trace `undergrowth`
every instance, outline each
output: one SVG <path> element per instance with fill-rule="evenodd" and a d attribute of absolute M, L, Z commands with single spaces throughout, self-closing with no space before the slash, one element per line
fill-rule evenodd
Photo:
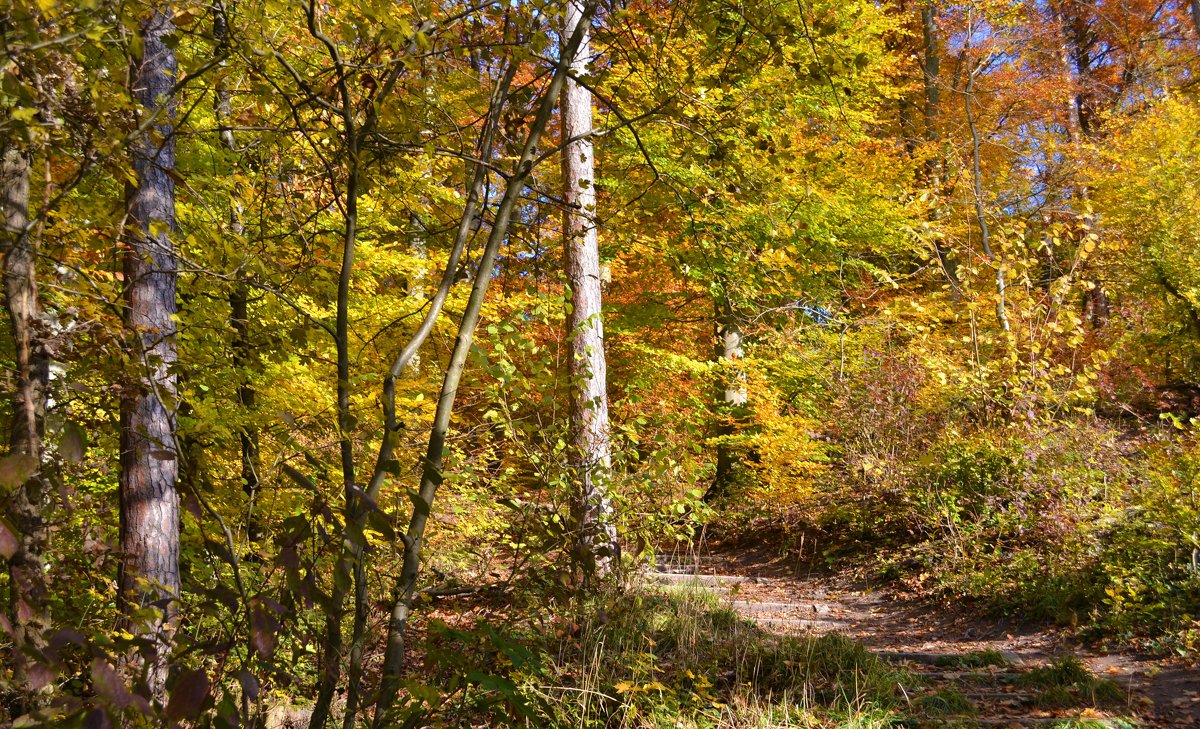
<path fill-rule="evenodd" d="M 973 599 L 980 606 L 1026 619 L 1054 621 L 1078 629 L 1084 638 L 1122 640 L 1161 653 L 1194 654 L 1200 650 L 1200 485 L 1200 447 L 1186 429 L 1176 436 L 1161 428 L 1140 428 L 1094 418 L 1054 423 L 999 423 L 946 427 L 950 420 L 914 410 L 897 416 L 901 422 L 861 423 L 858 430 L 844 429 L 830 450 L 834 465 L 802 508 L 785 514 L 761 507 L 763 517 L 775 517 L 775 530 L 805 535 L 811 553 L 831 564 L 875 564 L 885 578 L 902 580 L 910 589 L 928 594 Z M 762 519 L 740 521 L 764 528 Z"/>
<path fill-rule="evenodd" d="M 408 688 L 408 702 L 394 714 L 394 724 L 401 727 L 483 725 L 589 729 L 630 728 L 841 727 L 860 729 L 893 726 L 904 710 L 903 673 L 844 636 L 833 634 L 817 637 L 783 636 L 765 632 L 704 590 L 674 589 L 640 589 L 597 597 L 545 622 L 542 626 L 505 633 L 478 627 L 468 632 L 439 628 L 432 632 L 427 665 L 440 680 Z"/>

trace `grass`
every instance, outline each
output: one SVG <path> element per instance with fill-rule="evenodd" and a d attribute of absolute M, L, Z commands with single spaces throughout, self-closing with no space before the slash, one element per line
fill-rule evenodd
<path fill-rule="evenodd" d="M 1082 702 L 1096 707 L 1117 705 L 1124 702 L 1124 693 L 1114 681 L 1096 677 L 1078 657 L 1066 656 L 1053 660 L 1050 665 L 1034 669 L 1022 675 L 1017 682 L 1021 686 L 1041 690 L 1035 702 L 1043 708 L 1077 706 Z"/>
<path fill-rule="evenodd" d="M 603 611 L 585 608 L 586 623 L 555 647 L 553 686 L 530 687 L 555 707 L 539 726 L 658 728 L 777 727 L 841 727 L 857 729 L 893 726 L 903 702 L 904 674 L 844 636 L 832 634 L 819 637 L 783 636 L 766 632 L 725 605 L 712 592 L 701 588 L 676 587 L 633 591 L 604 600 Z"/>
<path fill-rule="evenodd" d="M 959 655 L 948 655 L 939 657 L 936 662 L 937 666 L 950 668 L 973 669 L 979 669 L 991 666 L 1002 667 L 1008 667 L 1012 664 L 1000 651 L 992 649 L 985 650 Z"/>
<path fill-rule="evenodd" d="M 941 717 L 953 715 L 974 714 L 976 710 L 974 704 L 957 689 L 948 687 L 939 690 L 935 693 L 922 696 L 917 699 L 916 704 L 922 714 L 929 716 L 936 716 Z"/>

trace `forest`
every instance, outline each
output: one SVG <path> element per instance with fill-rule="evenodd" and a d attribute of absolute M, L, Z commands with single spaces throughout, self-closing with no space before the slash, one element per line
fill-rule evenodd
<path fill-rule="evenodd" d="M 3 291 L 0 493 L 0 727 L 310 729 L 416 727 L 1200 727 L 1200 0 L 5 0 L 0 6 L 0 125 Z"/>

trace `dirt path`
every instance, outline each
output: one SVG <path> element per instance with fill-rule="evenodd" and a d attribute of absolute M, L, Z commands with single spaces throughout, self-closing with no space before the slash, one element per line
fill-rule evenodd
<path fill-rule="evenodd" d="M 1122 652 L 1107 652 L 1082 646 L 1063 630 L 991 618 L 965 606 L 939 605 L 882 587 L 855 581 L 844 575 L 799 575 L 743 552 L 662 559 L 653 578 L 662 583 L 701 585 L 724 597 L 734 608 L 769 631 L 785 633 L 822 633 L 834 631 L 853 637 L 884 658 L 903 666 L 913 676 L 913 687 L 904 687 L 922 726 L 1075 726 L 1200 727 L 1200 670 L 1149 657 Z"/>

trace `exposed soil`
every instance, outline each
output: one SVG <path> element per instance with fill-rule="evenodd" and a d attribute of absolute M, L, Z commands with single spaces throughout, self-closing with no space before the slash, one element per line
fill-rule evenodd
<path fill-rule="evenodd" d="M 1200 672 L 1196 666 L 1121 650 L 1083 645 L 1066 629 L 991 616 L 971 605 L 946 604 L 839 573 L 823 573 L 769 561 L 764 550 L 743 549 L 662 558 L 653 579 L 661 582 L 698 584 L 723 596 L 738 611 L 771 632 L 820 634 L 834 630 L 854 638 L 882 657 L 905 667 L 913 678 L 911 687 L 904 687 L 920 726 L 1050 726 L 1070 718 L 1098 720 L 1096 726 L 1200 727 Z M 1058 690 L 1037 683 L 1035 671 L 1067 656 L 1077 656 L 1096 678 L 1116 683 L 1121 692 L 1079 686 Z"/>

